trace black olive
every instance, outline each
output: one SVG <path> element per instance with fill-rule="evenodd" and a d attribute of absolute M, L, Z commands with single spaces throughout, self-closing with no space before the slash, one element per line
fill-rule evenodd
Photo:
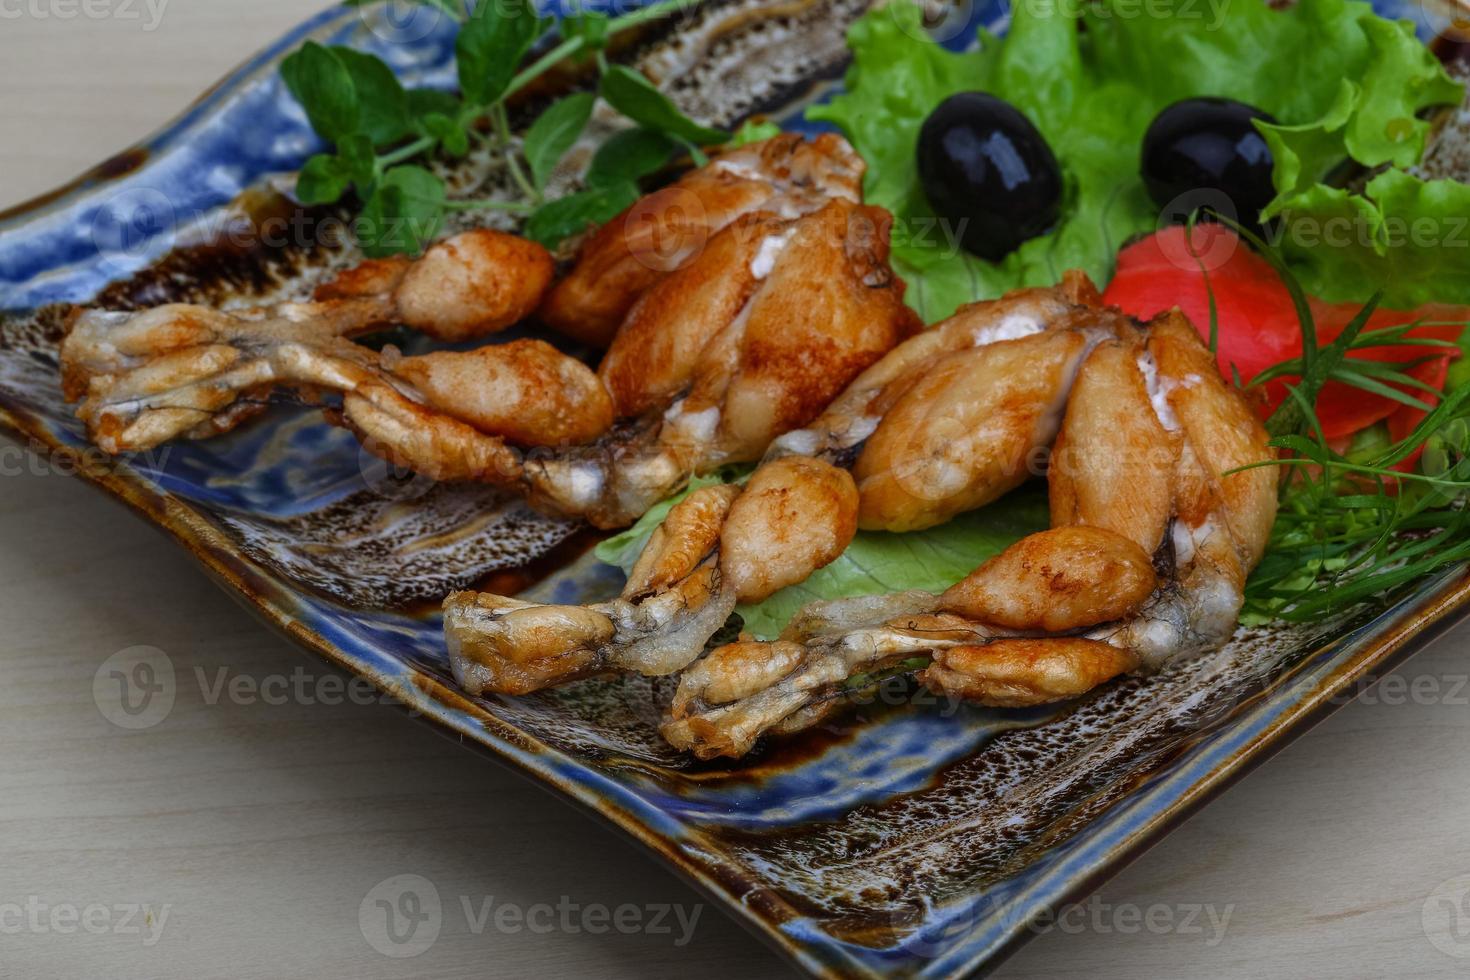
<path fill-rule="evenodd" d="M 1273 157 L 1265 140 L 1252 124 L 1256 119 L 1275 124 L 1276 120 L 1264 111 L 1237 101 L 1221 98 L 1194 98 L 1172 103 L 1155 117 L 1144 137 L 1141 159 L 1141 176 L 1155 204 L 1179 213 L 1167 215 L 1170 220 L 1181 220 L 1194 210 L 1204 209 L 1220 213 L 1249 228 L 1258 229 L 1259 212 L 1276 196 L 1272 181 Z"/>
<path fill-rule="evenodd" d="M 954 222 L 966 250 L 991 261 L 998 261 L 1025 241 L 1049 230 L 1058 220 L 1063 183 L 1057 159 L 1040 132 L 1019 110 L 1005 101 L 983 92 L 965 92 L 949 97 L 928 116 L 920 130 L 917 147 L 918 170 L 924 191 L 937 216 Z"/>

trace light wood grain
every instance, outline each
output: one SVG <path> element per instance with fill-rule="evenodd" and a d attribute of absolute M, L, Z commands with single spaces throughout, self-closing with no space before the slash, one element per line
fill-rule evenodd
<path fill-rule="evenodd" d="M 785 974 L 785 964 L 708 906 L 684 947 L 670 935 L 472 930 L 459 899 L 518 904 L 699 904 L 699 895 L 622 840 L 534 786 L 382 705 L 207 702 L 217 671 L 254 680 L 332 673 L 269 632 L 207 581 L 181 552 L 112 502 L 60 474 L 34 475 L 3 442 L 0 488 L 0 741 L 0 977 L 226 978 L 337 977 L 741 977 Z M 1339 713 L 1200 814 L 1101 890 L 1082 931 L 1054 927 L 1001 968 L 1000 977 L 1460 977 L 1470 962 L 1444 954 L 1426 937 L 1421 910 L 1439 883 L 1470 873 L 1470 686 L 1470 630 L 1461 628 L 1394 675 L 1438 692 L 1415 700 L 1372 693 Z M 0 207 L 40 193 L 154 130 L 228 69 L 309 12 L 291 0 L 172 0 L 154 32 L 142 21 L 25 16 L 0 20 Z M 176 703 L 162 724 L 128 732 L 106 722 L 92 696 L 94 673 L 113 652 L 142 643 L 166 651 L 180 680 Z M 445 904 L 443 934 L 415 959 L 388 959 L 369 946 L 359 927 L 359 903 L 376 883 L 405 872 L 431 879 Z M 170 907 L 152 946 L 140 935 L 17 925 L 5 907 L 27 903 L 52 909 L 151 903 Z M 1221 942 L 1190 931 L 1128 931 L 1127 907 L 1179 920 L 1196 904 L 1230 916 Z M 0 13 L 30 8 L 31 1 L 0 0 Z M 67 10 L 67 0 L 46 0 L 43 9 Z"/>

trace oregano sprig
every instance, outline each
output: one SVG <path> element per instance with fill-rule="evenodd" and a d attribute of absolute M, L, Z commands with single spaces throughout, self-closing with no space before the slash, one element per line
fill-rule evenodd
<path fill-rule="evenodd" d="M 1247 581 L 1245 622 L 1263 622 L 1273 619 L 1306 622 L 1349 609 L 1470 557 L 1470 383 L 1441 392 L 1405 371 L 1419 361 L 1398 364 L 1350 357 L 1349 353 L 1379 347 L 1419 346 L 1432 358 L 1461 346 L 1438 338 L 1409 336 L 1418 327 L 1451 325 L 1420 320 L 1383 329 L 1365 330 L 1379 302 L 1375 294 L 1332 342 L 1320 345 L 1307 297 L 1293 273 L 1265 243 L 1236 227 L 1276 269 L 1294 300 L 1303 337 L 1303 353 L 1255 376 L 1252 386 L 1288 376 L 1299 379 L 1266 425 L 1282 458 L 1253 465 L 1285 467 L 1276 520 L 1265 555 Z M 1412 431 L 1395 441 L 1382 423 L 1361 433 L 1344 449 L 1329 444 L 1315 408 L 1322 387 L 1335 380 L 1425 412 Z M 1418 468 L 1406 464 L 1420 453 Z"/>
<path fill-rule="evenodd" d="M 387 64 L 372 54 L 308 41 L 282 63 L 281 76 L 315 130 L 334 150 L 310 157 L 298 176 L 297 197 L 306 204 L 334 203 L 352 190 L 364 204 L 357 237 L 366 255 L 417 253 L 436 235 L 448 211 L 493 208 L 527 215 L 526 233 L 549 246 L 617 213 L 638 197 L 638 180 L 659 169 L 681 148 L 702 162 L 702 147 L 728 142 L 733 135 L 689 120 L 659 89 L 632 68 L 608 63 L 602 51 L 615 35 L 685 7 L 691 0 L 666 0 L 616 18 L 594 11 L 577 11 L 560 21 L 540 16 L 530 0 L 489 0 L 469 6 L 454 0 L 416 0 L 446 13 L 459 24 L 455 42 L 459 94 L 429 89 L 405 89 Z M 461 157 L 481 137 L 501 159 L 517 191 L 516 199 L 451 200 L 442 181 L 417 161 L 430 156 Z M 638 126 L 613 136 L 607 145 L 617 151 L 595 155 L 583 191 L 553 201 L 544 198 L 548 176 L 583 133 L 599 97 Z M 597 91 L 571 94 L 547 106 L 518 142 L 511 133 L 507 99 L 568 58 L 594 58 L 600 74 Z M 522 67 L 538 46 L 547 49 Z M 366 6 L 376 0 L 353 0 L 352 6 Z"/>

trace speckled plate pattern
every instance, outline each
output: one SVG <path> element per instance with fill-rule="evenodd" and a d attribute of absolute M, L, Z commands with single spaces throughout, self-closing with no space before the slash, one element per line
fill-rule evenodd
<path fill-rule="evenodd" d="M 437 600 L 450 589 L 479 583 L 572 602 L 617 590 L 621 574 L 589 557 L 589 533 L 485 487 L 441 486 L 387 469 L 313 411 L 285 404 L 226 437 L 110 461 L 88 447 L 57 386 L 60 303 L 95 301 L 123 309 L 168 301 L 251 302 L 299 296 L 355 256 L 326 230 L 342 215 L 297 209 L 276 192 L 317 144 L 274 72 L 281 58 L 307 37 L 375 50 L 413 85 L 452 84 L 452 31 L 427 9 L 393 5 L 324 12 L 231 74 L 165 130 L 55 193 L 0 217 L 0 425 L 137 510 L 189 549 L 212 575 L 300 645 L 388 690 L 409 710 L 541 781 L 633 836 L 813 975 L 952 977 L 990 966 L 1031 934 L 1031 916 L 1081 897 L 1209 798 L 1339 704 L 1338 693 L 1391 666 L 1470 610 L 1470 579 L 1458 568 L 1342 621 L 1240 632 L 1226 649 L 1055 709 L 1007 712 L 939 705 L 900 686 L 822 729 L 738 764 L 697 764 L 670 751 L 655 734 L 660 685 L 641 679 L 590 681 L 526 698 L 469 698 L 453 686 L 441 638 Z M 691 113 L 724 126 L 761 111 L 800 127 L 799 106 L 831 89 L 844 64 L 843 32 L 869 0 L 707 0 L 672 24 L 653 25 L 615 53 L 645 70 Z M 990 0 L 950 11 L 946 36 L 961 44 L 979 23 L 1003 30 L 1004 10 Z M 474 157 L 446 175 L 459 192 L 497 183 L 500 175 Z M 569 73 L 530 90 L 516 113 L 522 122 L 558 89 L 579 84 Z M 553 190 L 570 186 L 586 156 L 580 146 L 553 179 Z M 1381 11 L 1423 17 L 1423 10 L 1389 0 Z M 596 120 L 589 140 L 612 122 Z"/>

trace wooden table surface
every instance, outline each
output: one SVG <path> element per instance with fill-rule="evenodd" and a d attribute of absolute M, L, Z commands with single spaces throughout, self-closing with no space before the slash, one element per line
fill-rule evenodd
<path fill-rule="evenodd" d="M 710 978 L 787 975 L 787 966 L 668 871 L 542 790 L 386 707 L 342 694 L 331 670 L 284 642 L 218 591 L 182 552 L 103 496 L 0 441 L 0 886 L 0 977 L 291 978 L 598 976 Z M 1027 946 L 999 970 L 999 977 L 1458 977 L 1470 972 L 1470 628 L 1459 629 L 1285 751 L 1105 886 L 1086 907 Z M 310 12 L 293 0 L 0 0 L 0 208 L 43 192 L 164 123 L 203 88 Z M 104 660 L 134 646 L 156 647 L 177 680 L 173 709 L 149 728 L 118 727 Z M 377 903 L 431 890 L 440 897 L 439 938 L 413 958 L 388 957 Z"/>

